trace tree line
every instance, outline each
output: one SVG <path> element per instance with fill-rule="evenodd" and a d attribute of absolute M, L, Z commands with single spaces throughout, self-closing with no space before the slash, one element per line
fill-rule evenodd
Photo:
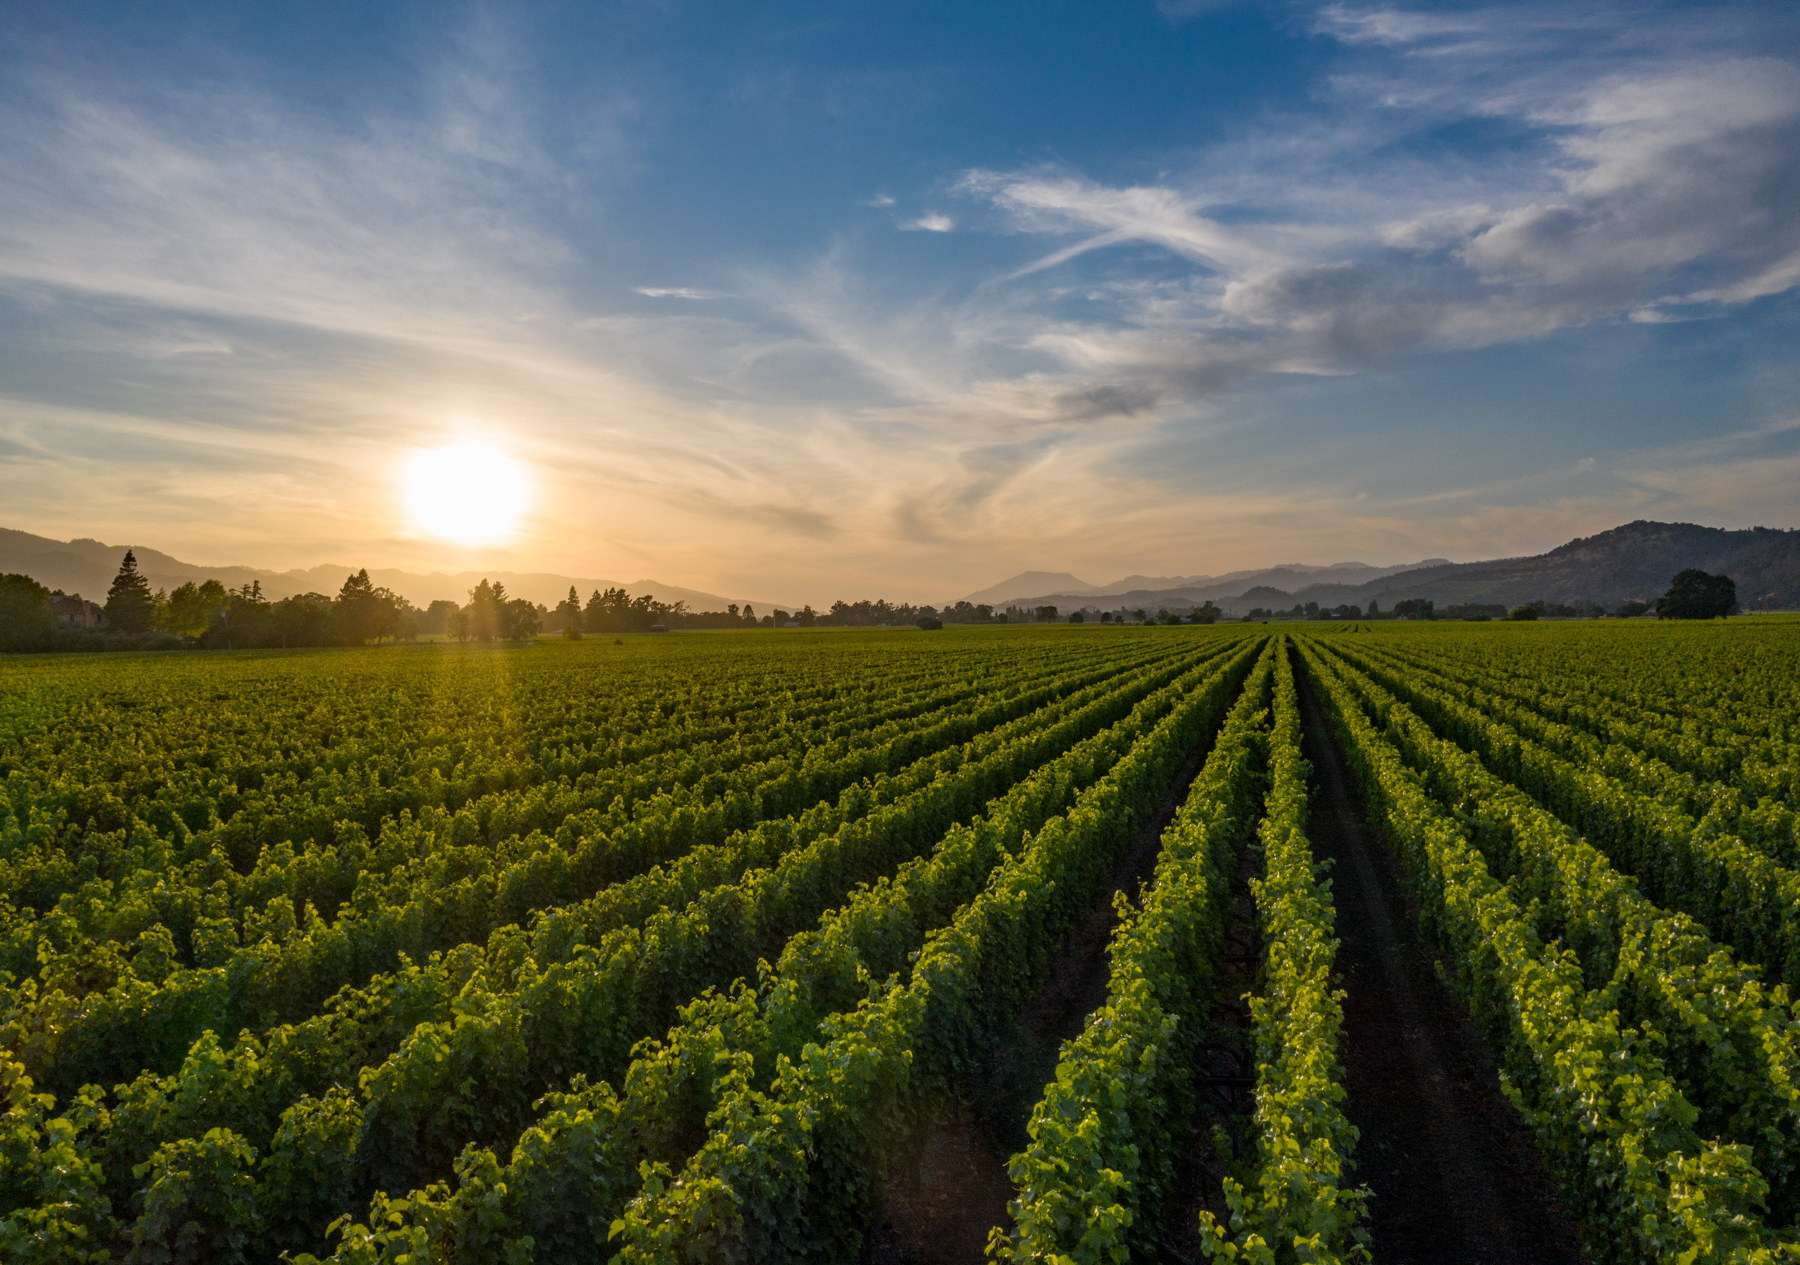
<path fill-rule="evenodd" d="M 827 613 L 805 605 L 793 613 L 776 607 L 761 615 L 751 605 L 730 604 L 725 611 L 692 611 L 683 601 L 668 602 L 615 587 L 594 591 L 584 603 L 574 587 L 554 609 L 508 594 L 502 582 L 484 579 L 470 592 L 467 604 L 439 599 L 421 610 L 400 594 L 372 582 L 366 568 L 348 576 L 335 597 L 310 591 L 274 601 L 263 594 L 259 580 L 233 589 L 214 579 L 187 582 L 167 591 L 153 590 L 129 550 L 109 589 L 97 627 L 83 627 L 57 619 L 52 599 L 90 605 L 20 574 L 0 575 L 0 650 L 18 652 L 198 648 L 284 648 L 376 644 L 439 635 L 466 642 L 516 641 L 554 630 L 566 636 L 689 629 L 910 625 L 1009 622 L 989 605 L 959 602 L 939 608 L 883 601 L 835 602 Z"/>
<path fill-rule="evenodd" d="M 1688 568 L 1673 577 L 1669 590 L 1652 603 L 1636 600 L 1619 601 L 1611 610 L 1583 598 L 1570 604 L 1536 600 L 1511 607 L 1498 603 L 1463 602 L 1438 607 L 1432 599 L 1407 599 L 1396 602 L 1386 614 L 1373 599 L 1366 613 L 1354 603 L 1325 608 L 1316 602 L 1297 603 L 1288 611 L 1253 608 L 1245 619 L 1289 618 L 1314 620 L 1359 619 L 1446 620 L 1472 622 L 1496 620 L 1530 621 L 1542 618 L 1633 618 L 1653 613 L 1660 619 L 1720 619 L 1739 612 L 1735 583 L 1730 577 Z"/>
<path fill-rule="evenodd" d="M 438 635 L 476 642 L 513 641 L 540 635 L 548 628 L 570 639 L 589 634 L 695 629 L 900 626 L 941 627 L 943 623 L 1057 622 L 1061 617 L 1053 605 L 995 611 L 992 606 L 961 601 L 938 607 L 884 601 L 835 602 L 822 614 L 808 605 L 793 613 L 777 608 L 760 616 L 750 604 L 705 613 L 614 587 L 594 591 L 584 604 L 574 586 L 554 610 L 508 595 L 502 583 L 484 579 L 470 592 L 467 605 L 439 599 L 421 611 L 402 595 L 372 583 L 366 568 L 348 576 L 335 597 L 310 592 L 272 601 L 262 594 L 259 580 L 231 589 L 213 578 L 154 593 L 128 550 L 106 597 L 103 626 L 83 629 L 56 620 L 51 599 L 65 597 L 23 574 L 0 575 L 0 650 L 18 652 L 181 648 L 252 648 L 357 645 Z M 1373 600 L 1366 613 L 1356 605 L 1297 604 L 1289 611 L 1252 610 L 1246 618 L 1471 620 L 1594 617 L 1609 613 L 1589 602 L 1566 605 L 1538 601 L 1509 609 L 1500 604 L 1462 603 L 1439 608 L 1429 599 L 1407 599 L 1385 614 Z M 1624 618 L 1653 612 L 1665 619 L 1718 618 L 1737 611 L 1735 582 L 1691 568 L 1675 576 L 1668 591 L 1653 604 L 1626 601 L 1610 613 Z M 1212 623 L 1221 613 L 1210 603 L 1191 613 L 1103 612 L 1099 622 Z M 1067 615 L 1068 622 L 1085 622 L 1083 611 Z"/>

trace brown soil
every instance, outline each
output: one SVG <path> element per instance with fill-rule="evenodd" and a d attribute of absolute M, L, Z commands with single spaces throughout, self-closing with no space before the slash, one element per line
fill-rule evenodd
<path fill-rule="evenodd" d="M 1501 1091 L 1492 1058 L 1460 1004 L 1438 977 L 1435 958 L 1421 939 L 1391 855 L 1368 823 L 1357 787 L 1312 690 L 1301 673 L 1306 755 L 1314 769 L 1315 794 L 1309 830 L 1316 855 L 1331 862 L 1340 947 L 1336 963 L 1347 993 L 1342 1048 L 1349 1119 L 1362 1133 L 1355 1152 L 1356 1180 L 1371 1189 L 1369 1228 L 1376 1265 L 1472 1262 L 1580 1262 L 1577 1231 L 1544 1169 L 1526 1123 Z"/>
<path fill-rule="evenodd" d="M 1005 1205 L 1015 1192 L 1005 1170 L 1009 1158 L 1025 1146 L 1028 1117 L 1054 1073 L 1062 1043 L 1079 1034 L 1088 1015 L 1105 1003 L 1111 962 L 1106 951 L 1116 921 L 1112 894 L 1123 889 L 1136 898 L 1154 870 L 1161 839 L 1212 745 L 1209 735 L 1172 782 L 1154 816 L 1136 832 L 1082 923 L 1067 937 L 1047 973 L 1045 983 L 1021 1016 L 1015 1038 L 996 1050 L 967 1101 L 943 1103 L 931 1113 L 910 1163 L 897 1165 L 884 1191 L 882 1206 L 864 1241 L 864 1265 L 976 1265 L 983 1260 L 990 1229 L 1010 1224 Z"/>

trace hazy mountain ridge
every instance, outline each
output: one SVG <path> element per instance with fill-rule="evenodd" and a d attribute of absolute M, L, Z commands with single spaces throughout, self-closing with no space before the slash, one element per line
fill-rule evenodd
<path fill-rule="evenodd" d="M 1416 563 L 1381 567 L 1358 562 L 1342 562 L 1328 565 L 1284 564 L 1269 568 L 1233 571 L 1218 576 L 1152 577 L 1133 575 L 1106 585 L 1090 585 L 1068 573 L 1026 572 L 963 599 L 975 603 L 983 602 L 994 605 L 1059 604 L 1084 598 L 1105 597 L 1120 605 L 1128 605 L 1130 600 L 1167 595 L 1193 599 L 1196 605 L 1260 586 L 1274 587 L 1302 585 L 1324 576 L 1349 578 L 1365 582 L 1421 568 L 1447 565 L 1447 559 L 1435 558 Z M 1054 586 L 1036 581 L 1075 581 Z"/>
<path fill-rule="evenodd" d="M 1734 578 L 1743 609 L 1800 609 L 1800 531 L 1759 527 L 1737 530 L 1641 520 L 1571 541 L 1544 554 L 1458 564 L 1436 559 L 1351 582 L 1321 582 L 1319 576 L 1346 568 L 1279 567 L 1204 584 L 1110 594 L 1066 592 L 1010 599 L 1007 605 L 1054 605 L 1065 611 L 1087 606 L 1185 610 L 1212 600 L 1229 614 L 1243 614 L 1256 607 L 1282 609 L 1310 601 L 1329 608 L 1348 603 L 1366 608 L 1373 599 L 1385 609 L 1402 600 L 1422 597 L 1443 605 L 1468 602 L 1514 605 L 1536 600 L 1564 603 L 1586 600 L 1608 608 L 1629 599 L 1650 601 L 1664 592 L 1676 572 L 1692 567 Z"/>
<path fill-rule="evenodd" d="M 87 537 L 65 542 L 0 527 L 0 572 L 26 573 L 46 586 L 102 602 L 128 547 L 153 589 L 171 589 L 185 582 L 215 579 L 232 588 L 260 580 L 264 595 L 274 600 L 305 592 L 336 593 L 348 575 L 361 568 L 330 564 L 282 571 L 244 566 L 205 566 L 187 563 L 148 546 L 109 545 Z M 593 590 L 620 587 L 635 596 L 647 593 L 665 602 L 685 601 L 692 610 L 723 610 L 734 601 L 743 606 L 744 601 L 650 579 L 627 583 L 609 579 L 493 570 L 419 574 L 392 568 L 369 568 L 372 582 L 390 589 L 422 608 L 434 600 L 468 601 L 468 591 L 484 578 L 503 583 L 511 595 L 554 607 L 573 584 L 584 601 Z M 794 611 L 798 605 L 752 600 L 757 612 L 767 614 L 778 606 Z"/>

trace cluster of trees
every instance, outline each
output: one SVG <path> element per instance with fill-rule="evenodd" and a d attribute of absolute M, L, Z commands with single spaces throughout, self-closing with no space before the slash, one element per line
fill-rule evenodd
<path fill-rule="evenodd" d="M 1709 574 L 1697 569 L 1687 569 L 1674 576 L 1670 588 L 1655 604 L 1655 612 L 1659 619 L 1703 619 L 1722 618 L 1737 612 L 1738 606 L 1735 582 L 1727 576 Z"/>
<path fill-rule="evenodd" d="M 1104 624 L 1110 623 L 1122 625 L 1132 623 L 1155 625 L 1173 625 L 1188 624 L 1209 625 L 1217 622 L 1223 613 L 1209 600 L 1202 607 L 1190 610 L 1185 614 L 1162 608 L 1152 614 L 1141 608 L 1134 611 L 1127 611 L 1122 608 L 1115 612 L 1101 612 L 1098 622 Z M 1084 612 L 1076 611 L 1067 618 L 1072 623 L 1083 623 L 1086 619 Z"/>
<path fill-rule="evenodd" d="M 544 609 L 526 599 L 508 597 L 502 583 L 489 581 L 484 578 L 470 593 L 470 601 L 466 606 L 444 611 L 444 631 L 460 641 L 474 640 L 485 643 L 497 640 L 523 640 L 543 631 Z"/>
<path fill-rule="evenodd" d="M 509 597 L 502 583 L 483 580 L 470 592 L 467 606 L 440 599 L 421 612 L 404 597 L 373 584 L 365 568 L 348 577 L 335 598 L 311 592 L 272 602 L 262 595 L 259 581 L 231 590 L 216 580 L 184 583 L 171 592 L 153 592 L 128 550 L 106 597 L 103 628 L 83 629 L 61 624 L 52 616 L 50 590 L 25 574 L 0 575 L 0 651 L 205 647 L 243 648 L 375 644 L 433 633 L 482 642 L 517 640 L 540 634 L 547 625 L 572 639 L 587 633 L 663 631 L 675 628 L 840 627 L 1005 623 L 1013 621 L 1055 622 L 1061 617 L 1055 605 L 995 612 L 992 606 L 961 601 L 939 608 L 877 601 L 835 602 L 827 612 L 774 610 L 760 617 L 750 605 L 709 612 L 691 612 L 683 602 L 663 603 L 647 593 L 634 598 L 622 587 L 596 591 L 582 604 L 574 586 L 553 612 L 526 599 Z M 1324 609 L 1316 602 L 1297 603 L 1288 611 L 1252 609 L 1246 618 L 1466 620 L 1598 617 L 1607 612 L 1585 601 L 1569 605 L 1536 601 L 1512 608 L 1490 603 L 1451 604 L 1439 610 L 1430 599 L 1406 599 L 1385 615 L 1373 600 L 1366 614 L 1353 603 Z M 1663 619 L 1712 619 L 1738 611 L 1734 580 L 1689 568 L 1678 574 L 1653 609 Z M 1185 616 L 1166 610 L 1101 612 L 1099 623 L 1214 623 L 1222 614 L 1211 601 Z M 1612 612 L 1619 617 L 1637 617 L 1652 609 L 1641 601 L 1626 601 Z M 1066 620 L 1083 624 L 1087 613 L 1076 610 Z"/>
<path fill-rule="evenodd" d="M 1385 616 L 1373 600 L 1366 615 L 1354 604 L 1322 609 L 1316 602 L 1298 603 L 1290 610 L 1279 612 L 1261 608 L 1252 609 L 1246 619 L 1255 620 L 1271 618 L 1453 620 L 1478 622 L 1493 620 L 1529 621 L 1545 618 L 1599 618 L 1609 614 L 1622 618 L 1634 618 L 1654 611 L 1660 619 L 1702 619 L 1721 618 L 1738 611 L 1735 582 L 1729 577 L 1691 569 L 1675 575 L 1668 592 L 1652 605 L 1632 599 L 1618 603 L 1612 611 L 1583 599 L 1570 604 L 1536 600 L 1510 608 L 1502 604 L 1473 602 L 1451 604 L 1439 609 L 1431 599 L 1408 599 L 1397 602 Z"/>
<path fill-rule="evenodd" d="M 511 640 L 536 634 L 541 628 L 545 608 L 507 595 L 502 585 L 484 580 L 471 592 L 468 606 L 440 600 L 420 612 L 406 598 L 372 582 L 365 568 L 347 577 L 335 598 L 309 592 L 271 602 L 262 592 L 260 580 L 234 589 L 212 579 L 185 583 L 168 592 L 153 591 L 128 551 L 106 597 L 101 628 L 75 628 L 55 620 L 49 599 L 61 596 L 25 575 L 0 575 L 0 651 L 34 651 L 202 648 L 251 648 L 353 645 L 415 639 L 423 632 L 447 633 L 463 640 Z"/>
<path fill-rule="evenodd" d="M 1321 607 L 1317 602 L 1296 603 L 1290 610 L 1279 611 L 1263 608 L 1253 608 L 1245 617 L 1246 621 L 1263 620 L 1271 618 L 1284 618 L 1318 620 L 1341 619 L 1359 619 L 1365 617 L 1361 607 L 1353 604 L 1341 604 L 1334 608 Z M 1378 603 L 1371 602 L 1369 617 L 1379 617 Z"/>
<path fill-rule="evenodd" d="M 52 615 L 50 599 L 64 594 L 52 591 L 26 574 L 0 574 L 0 652 L 50 652 L 173 648 L 181 644 L 179 638 L 156 632 L 125 633 L 113 628 L 81 628 L 58 622 Z"/>
<path fill-rule="evenodd" d="M 1183 613 L 1161 608 L 1152 614 L 1145 609 L 1106 611 L 1098 612 L 1096 622 L 1103 624 L 1211 624 L 1217 622 L 1223 613 L 1209 599 L 1203 606 Z M 1029 622 L 1052 623 L 1061 620 L 1075 624 L 1089 623 L 1091 608 L 1073 611 L 1064 617 L 1054 605 L 1041 605 L 1034 608 L 1009 607 L 1006 611 L 985 620 L 966 622 Z M 958 603 L 959 609 L 967 603 Z M 947 612 L 946 620 L 952 619 Z"/>
<path fill-rule="evenodd" d="M 992 607 L 971 607 L 967 602 L 945 607 L 943 612 L 930 605 L 915 606 L 907 603 L 891 604 L 884 600 L 847 603 L 840 600 L 833 603 L 829 611 L 815 620 L 807 620 L 805 611 L 794 619 L 803 626 L 814 623 L 840 627 L 862 627 L 915 624 L 921 619 L 963 623 L 992 622 Z M 958 618 L 958 607 L 963 609 L 964 617 Z"/>
<path fill-rule="evenodd" d="M 583 605 L 572 587 L 569 596 L 549 615 L 549 628 L 569 634 L 685 629 L 777 628 L 793 625 L 804 628 L 827 627 L 927 626 L 931 623 L 985 624 L 1009 622 L 1006 613 L 996 614 L 991 606 L 960 601 L 940 608 L 927 604 L 891 603 L 883 599 L 833 603 L 829 611 L 818 612 L 808 604 L 793 612 L 778 607 L 760 615 L 752 605 L 730 604 L 725 611 L 692 611 L 682 602 L 664 603 L 647 594 L 633 598 L 622 588 L 595 591 Z"/>
<path fill-rule="evenodd" d="M 259 580 L 231 590 L 216 580 L 186 583 L 169 592 L 151 595 L 147 609 L 141 595 L 131 596 L 127 617 L 135 622 L 147 619 L 150 627 L 204 648 L 231 648 L 354 645 L 417 637 L 417 611 L 407 599 L 373 583 L 365 568 L 347 577 L 335 598 L 310 591 L 273 602 L 263 595 Z M 124 567 L 106 606 L 108 625 L 118 625 L 114 599 L 126 577 Z M 125 566 L 136 570 L 128 553 Z"/>

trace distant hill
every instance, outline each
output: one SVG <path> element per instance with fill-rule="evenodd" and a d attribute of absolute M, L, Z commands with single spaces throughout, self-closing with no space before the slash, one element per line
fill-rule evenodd
<path fill-rule="evenodd" d="M 418 574 L 395 569 L 369 569 L 374 584 L 387 587 L 422 608 L 439 599 L 466 602 L 468 593 L 483 577 L 504 584 L 511 595 L 554 607 L 573 584 L 584 600 L 594 589 L 622 587 L 635 596 L 647 593 L 665 602 L 685 601 L 692 610 L 724 610 L 732 601 L 744 606 L 745 601 L 649 579 L 626 583 L 602 578 L 496 571 Z M 0 529 L 0 573 L 23 572 L 48 587 L 102 602 L 128 547 L 86 538 L 63 542 L 16 530 Z M 281 572 L 245 566 L 205 566 L 185 562 L 148 546 L 130 546 L 152 588 L 171 589 L 185 582 L 217 579 L 230 588 L 260 580 L 264 594 L 274 600 L 309 591 L 333 596 L 356 567 L 338 564 Z M 778 606 L 794 611 L 798 605 L 753 600 L 756 610 L 765 615 Z"/>
<path fill-rule="evenodd" d="M 1069 573 L 1027 571 L 983 590 L 967 595 L 966 600 L 973 604 L 998 605 L 1033 593 L 1057 591 L 1086 595 L 1099 592 L 1098 588 Z"/>
<path fill-rule="evenodd" d="M 1385 605 L 1416 595 L 1443 603 L 1479 601 L 1512 605 L 1534 600 L 1568 603 L 1583 599 L 1608 607 L 1629 599 L 1649 601 L 1664 593 L 1675 573 L 1691 567 L 1734 578 L 1742 607 L 1753 610 L 1800 609 L 1800 531 L 1759 527 L 1734 531 L 1696 525 L 1639 520 L 1590 537 L 1578 538 L 1543 555 L 1432 568 L 1355 588 L 1356 597 L 1341 599 L 1365 606 L 1371 597 Z M 1293 595 L 1300 601 L 1325 599 L 1307 590 Z"/>
<path fill-rule="evenodd" d="M 1289 564 L 1273 568 L 1229 572 L 1219 576 L 1205 575 L 1158 577 L 1134 575 L 1103 585 L 1090 584 L 1069 573 L 1028 571 L 962 599 L 974 604 L 1058 604 L 1055 598 L 1106 597 L 1122 600 L 1132 595 L 1170 593 L 1195 593 L 1203 600 L 1228 592 L 1237 593 L 1260 584 L 1302 584 L 1327 579 L 1355 584 L 1413 569 L 1444 564 L 1447 560 L 1439 558 L 1412 564 L 1379 567 L 1354 561 L 1325 565 Z"/>
<path fill-rule="evenodd" d="M 1649 601 L 1665 592 L 1675 572 L 1692 567 L 1735 579 L 1742 607 L 1755 610 L 1800 609 L 1800 531 L 1763 528 L 1732 530 L 1640 520 L 1587 538 L 1579 538 L 1542 555 L 1459 564 L 1436 560 L 1370 575 L 1347 568 L 1282 567 L 1194 584 L 1110 594 L 1067 592 L 1022 596 L 1009 603 L 1021 606 L 1054 605 L 1065 611 L 1086 606 L 1186 610 L 1212 600 L 1229 614 L 1243 614 L 1256 607 L 1283 609 L 1310 601 L 1329 607 L 1350 603 L 1366 608 L 1373 599 L 1386 609 L 1402 599 L 1425 598 L 1442 605 L 1469 602 L 1515 605 L 1537 600 L 1569 604 L 1583 599 L 1608 608 L 1630 599 Z"/>

